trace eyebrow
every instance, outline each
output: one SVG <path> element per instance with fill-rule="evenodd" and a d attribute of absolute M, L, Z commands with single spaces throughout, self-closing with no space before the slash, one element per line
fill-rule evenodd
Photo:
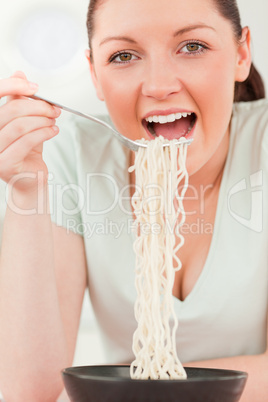
<path fill-rule="evenodd" d="M 215 28 L 212 27 L 208 25 L 202 23 L 198 23 L 200 24 L 190 25 L 185 27 L 175 32 L 174 37 L 176 37 L 188 32 L 192 30 L 203 28 L 210 29 L 216 32 Z"/>
<path fill-rule="evenodd" d="M 217 31 L 212 27 L 202 23 L 199 24 L 191 25 L 190 25 L 180 29 L 173 34 L 174 38 L 190 31 L 202 28 L 210 29 L 214 31 Z M 109 36 L 102 40 L 99 45 L 100 46 L 110 41 L 124 41 L 128 42 L 132 44 L 137 44 L 137 42 L 133 39 L 129 37 L 125 36 Z"/>
<path fill-rule="evenodd" d="M 101 41 L 99 45 L 100 46 L 110 41 L 114 41 L 112 40 L 119 41 L 124 41 L 134 44 L 138 43 L 136 41 L 128 37 L 124 36 L 111 36 L 109 37 L 108 37 Z"/>

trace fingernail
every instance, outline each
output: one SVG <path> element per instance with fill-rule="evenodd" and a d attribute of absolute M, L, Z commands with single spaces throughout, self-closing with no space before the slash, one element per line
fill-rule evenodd
<path fill-rule="evenodd" d="M 55 115 L 58 116 L 61 114 L 61 109 L 57 107 L 53 107 Z"/>
<path fill-rule="evenodd" d="M 56 133 L 59 131 L 59 127 L 54 125 L 55 126 L 52 126 L 53 131 Z"/>
<path fill-rule="evenodd" d="M 29 82 L 29 87 L 34 90 L 37 90 L 39 88 L 38 84 L 31 82 Z"/>

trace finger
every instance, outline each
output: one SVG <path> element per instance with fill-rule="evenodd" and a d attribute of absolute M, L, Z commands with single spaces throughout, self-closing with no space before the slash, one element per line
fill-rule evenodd
<path fill-rule="evenodd" d="M 20 78 L 27 80 L 27 78 L 24 72 L 22 71 L 18 71 L 14 72 L 11 76 L 11 77 L 15 77 Z"/>
<path fill-rule="evenodd" d="M 58 126 L 53 126 L 40 129 L 32 132 L 22 137 L 16 141 L 2 153 L 0 153 L 0 170 L 1 176 L 4 176 L 8 178 L 9 175 L 13 175 L 19 173 L 14 171 L 15 167 L 20 165 L 30 154 L 34 150 L 41 146 L 46 141 L 54 137 L 58 134 L 59 130 Z"/>
<path fill-rule="evenodd" d="M 41 101 L 37 101 L 26 99 L 17 99 L 7 103 L 0 108 L 0 130 L 4 128 L 8 123 L 17 118 L 25 116 L 42 116 L 50 118 L 57 118 L 61 114 L 61 110 L 53 106 L 46 102 Z"/>
<path fill-rule="evenodd" d="M 18 118 L 14 120 L 3 128 L 0 134 L 0 153 L 4 151 L 16 141 L 27 134 L 40 129 L 53 126 L 55 125 L 55 119 L 51 119 L 44 117 L 32 118 L 34 117 L 24 117 L 22 118 Z"/>
<path fill-rule="evenodd" d="M 37 130 L 32 132 L 27 135 L 22 137 L 17 141 L 12 144 L 6 151 L 1 154 L 2 155 L 6 154 L 5 157 L 11 160 L 10 156 L 13 154 L 17 156 L 14 159 L 14 160 L 21 161 L 25 159 L 33 149 L 37 147 L 41 144 L 57 135 L 60 129 L 56 126 L 51 126 L 53 127 L 48 127 Z"/>
<path fill-rule="evenodd" d="M 12 76 L 13 77 L 1 79 L 0 82 L 0 98 L 7 96 L 23 96 L 32 95 L 37 92 L 38 88 L 38 84 L 30 82 L 25 79 L 15 76 L 16 77 Z"/>
<path fill-rule="evenodd" d="M 17 71 L 10 76 L 13 78 L 20 78 L 24 80 L 28 81 L 26 75 L 25 76 L 24 72 L 20 71 Z M 17 95 L 13 95 L 11 96 L 7 96 L 7 102 L 8 102 L 13 99 L 19 98 L 19 96 Z"/>

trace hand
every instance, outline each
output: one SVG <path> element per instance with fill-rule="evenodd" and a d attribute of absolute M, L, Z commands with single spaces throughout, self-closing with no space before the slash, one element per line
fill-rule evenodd
<path fill-rule="evenodd" d="M 34 188 L 41 177 L 46 183 L 47 179 L 47 168 L 42 157 L 43 143 L 58 134 L 59 129 L 55 125 L 55 120 L 60 114 L 60 109 L 54 107 L 43 101 L 37 101 L 26 98 L 26 96 L 36 93 L 38 86 L 29 82 L 22 72 L 18 72 L 9 78 L 0 80 L 0 98 L 7 95 L 7 103 L 0 107 L 0 178 L 8 183 L 12 180 L 14 186 L 20 191 L 28 191 Z M 21 178 L 16 181 L 16 177 Z"/>

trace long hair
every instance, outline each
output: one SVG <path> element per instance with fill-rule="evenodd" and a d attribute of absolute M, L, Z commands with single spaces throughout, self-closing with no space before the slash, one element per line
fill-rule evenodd
<path fill-rule="evenodd" d="M 241 82 L 236 82 L 235 85 L 234 102 L 245 101 L 251 101 L 260 99 L 265 98 L 265 87 L 261 76 L 256 68 L 252 62 L 249 75 L 245 81 Z M 238 42 L 241 40 L 242 34 L 242 28 L 240 15 L 238 7 L 236 0 L 213 0 L 216 7 L 218 11 L 225 19 L 229 20 L 232 26 L 235 37 Z"/>

